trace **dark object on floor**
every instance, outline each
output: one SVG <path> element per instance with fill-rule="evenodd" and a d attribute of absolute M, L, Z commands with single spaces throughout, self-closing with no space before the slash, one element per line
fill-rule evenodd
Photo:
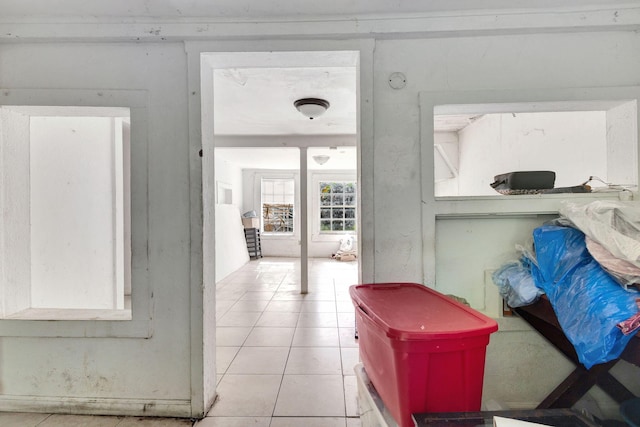
<path fill-rule="evenodd" d="M 633 398 L 635 399 L 628 400 L 622 403 L 620 407 L 620 413 L 623 418 L 630 426 L 635 427 L 640 427 L 640 398 Z"/>
<path fill-rule="evenodd" d="M 249 256 L 252 259 L 258 259 L 264 257 L 262 256 L 261 245 L 260 230 L 256 228 L 245 228 L 244 230 Z"/>
<path fill-rule="evenodd" d="M 437 413 L 423 413 L 413 414 L 416 427 L 466 427 L 493 426 L 493 417 L 496 416 L 515 419 L 549 426 L 560 427 L 599 427 L 598 425 L 577 412 L 570 409 L 550 409 L 542 410 L 539 409 L 535 410 L 497 411 L 471 412 Z"/>
<path fill-rule="evenodd" d="M 622 421 L 611 419 L 600 420 L 596 419 L 597 423 L 602 427 L 628 427 L 628 424 L 623 421 Z"/>
<path fill-rule="evenodd" d="M 515 312 L 539 332 L 552 344 L 573 362 L 576 366 L 575 370 L 553 391 L 538 405 L 538 409 L 549 408 L 565 408 L 573 406 L 593 385 L 597 385 L 618 403 L 633 399 L 638 398 L 608 372 L 619 360 L 614 360 L 604 364 L 598 364 L 588 370 L 578 361 L 578 357 L 573 346 L 566 337 L 558 322 L 556 315 L 548 299 L 542 298 L 534 304 L 522 307 L 514 308 Z M 629 343 L 619 358 L 640 367 L 640 335 L 636 335 Z"/>

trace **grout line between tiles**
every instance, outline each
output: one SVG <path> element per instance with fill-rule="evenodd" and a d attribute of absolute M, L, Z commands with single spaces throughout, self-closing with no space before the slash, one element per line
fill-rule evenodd
<path fill-rule="evenodd" d="M 284 289 L 283 284 L 287 288 L 291 288 L 291 275 L 300 271 L 294 267 L 288 270 L 283 271 L 275 290 L 264 307 L 260 312 L 261 314 L 257 321 L 250 327 L 249 332 L 240 345 L 237 352 L 226 368 L 224 373 L 220 377 L 220 382 L 228 372 L 229 368 L 240 352 L 245 347 L 250 336 L 258 327 L 259 320 L 266 312 L 267 307 L 274 301 L 307 301 L 311 304 L 318 302 L 327 301 L 321 298 L 319 299 L 313 299 L 299 298 L 288 300 L 275 299 L 279 291 L 290 292 L 292 289 Z M 338 286 L 335 275 L 341 273 L 338 271 L 331 271 L 332 276 L 330 282 L 333 307 L 333 313 L 336 323 L 336 327 L 329 327 L 329 329 L 334 329 L 338 335 L 338 342 L 337 346 L 339 350 L 340 360 L 340 375 L 342 379 L 342 386 L 344 397 L 344 416 L 345 424 L 347 423 L 347 418 L 359 418 L 347 416 L 347 400 L 346 391 L 344 387 L 345 376 L 345 372 L 343 348 L 345 348 L 340 338 L 340 325 L 338 321 L 339 314 L 338 309 L 339 297 Z M 283 371 L 280 377 L 280 381 L 275 399 L 275 403 L 271 413 L 271 419 L 269 422 L 270 426 L 274 418 L 288 418 L 286 417 L 274 417 L 275 411 L 284 381 L 284 377 L 294 343 L 295 334 L 300 327 L 300 320 L 304 311 L 302 305 L 299 310 L 293 312 L 298 314 L 294 325 L 285 327 L 292 327 L 293 331 Z M 272 273 L 280 273 L 280 270 L 266 268 L 262 269 L 257 265 L 253 274 L 254 280 L 259 279 L 261 275 Z M 229 312 L 242 298 L 249 291 L 245 291 L 241 295 L 237 297 L 234 303 L 226 310 L 225 314 Z M 230 282 L 225 284 L 224 288 L 228 289 L 232 289 L 234 283 Z M 319 287 L 325 286 L 321 284 L 315 285 Z M 247 279 L 243 279 L 246 284 Z M 218 292 L 222 287 L 217 289 Z"/>

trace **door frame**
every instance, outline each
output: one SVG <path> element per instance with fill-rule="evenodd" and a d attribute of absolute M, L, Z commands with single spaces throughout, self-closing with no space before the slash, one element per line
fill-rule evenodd
<path fill-rule="evenodd" d="M 272 52 L 303 51 L 299 40 L 247 40 L 241 41 L 184 42 L 187 54 L 189 141 L 191 226 L 190 230 L 191 244 L 190 302 L 191 306 L 191 381 L 192 411 L 194 415 L 206 414 L 216 398 L 215 350 L 215 258 L 214 243 L 215 218 L 207 199 L 213 200 L 215 187 L 213 119 L 213 68 L 202 60 L 202 55 L 218 52 Z M 374 262 L 373 125 L 373 56 L 375 44 L 374 39 L 342 40 L 309 39 L 304 41 L 304 51 L 359 51 L 359 61 L 357 72 L 357 142 L 358 204 L 358 223 L 359 283 L 374 282 Z"/>

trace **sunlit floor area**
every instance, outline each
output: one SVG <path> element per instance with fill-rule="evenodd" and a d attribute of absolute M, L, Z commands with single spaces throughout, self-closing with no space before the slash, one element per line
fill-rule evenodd
<path fill-rule="evenodd" d="M 358 345 L 354 335 L 354 310 L 348 291 L 349 286 L 358 283 L 357 262 L 342 262 L 330 259 L 313 259 L 309 261 L 309 285 L 307 294 L 300 294 L 300 259 L 284 258 L 263 258 L 250 262 L 217 284 L 217 401 L 206 418 L 195 423 L 196 427 L 300 427 L 360 427 L 357 400 L 357 386 L 354 367 L 358 362 Z M 190 427 L 194 422 L 184 419 L 21 413 L 0 413 L 0 426 L 5 427 L 145 427 Z"/>
<path fill-rule="evenodd" d="M 309 285 L 307 294 L 300 294 L 300 265 L 298 259 L 276 258 L 263 258 L 249 263 L 219 283 L 217 289 L 217 346 L 218 400 L 206 418 L 197 423 L 198 427 L 228 427 L 235 426 L 278 427 L 300 426 L 315 427 L 353 427 L 360 426 L 356 397 L 357 389 L 354 367 L 358 362 L 358 350 L 354 327 L 354 309 L 347 289 L 358 281 L 357 262 L 342 262 L 330 259 L 312 259 L 309 263 Z"/>

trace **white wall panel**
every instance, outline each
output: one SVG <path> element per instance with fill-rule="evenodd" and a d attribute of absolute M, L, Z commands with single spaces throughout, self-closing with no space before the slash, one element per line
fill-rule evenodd
<path fill-rule="evenodd" d="M 118 307 L 114 288 L 117 281 L 115 266 L 115 252 L 116 214 L 113 202 L 115 195 L 115 176 L 112 123 L 111 118 L 49 117 L 32 117 L 30 131 L 30 194 L 31 248 L 31 276 L 32 308 L 67 308 L 114 309 Z"/>
<path fill-rule="evenodd" d="M 29 117 L 23 114 L 3 108 L 0 112 L 0 203 L 3 213 L 0 231 L 1 252 L 0 261 L 0 285 L 2 302 L 0 311 L 3 316 L 9 315 L 27 308 L 31 306 L 30 272 L 31 255 L 30 246 L 29 190 Z"/>
<path fill-rule="evenodd" d="M 0 64 L 3 87 L 26 89 L 3 92 L 3 96 L 30 106 L 31 99 L 38 99 L 38 105 L 76 105 L 84 100 L 94 105 L 111 105 L 118 96 L 126 105 L 129 94 L 145 94 L 146 115 L 140 108 L 132 109 L 131 129 L 132 257 L 133 321 L 101 322 L 91 321 L 53 322 L 11 321 L 11 336 L 22 332 L 34 338 L 3 337 L 1 347 L 0 408 L 8 411 L 12 408 L 81 411 L 100 413 L 156 414 L 191 416 L 190 345 L 189 167 L 185 52 L 182 44 L 126 44 L 54 43 L 26 44 L 0 47 Z M 146 316 L 145 338 L 135 338 L 139 326 Z M 73 338 L 79 328 L 94 338 Z M 96 152 L 86 162 L 99 161 L 103 155 Z M 97 203 L 90 215 L 102 215 Z M 8 321 L 2 321 L 2 326 L 10 327 Z"/>

